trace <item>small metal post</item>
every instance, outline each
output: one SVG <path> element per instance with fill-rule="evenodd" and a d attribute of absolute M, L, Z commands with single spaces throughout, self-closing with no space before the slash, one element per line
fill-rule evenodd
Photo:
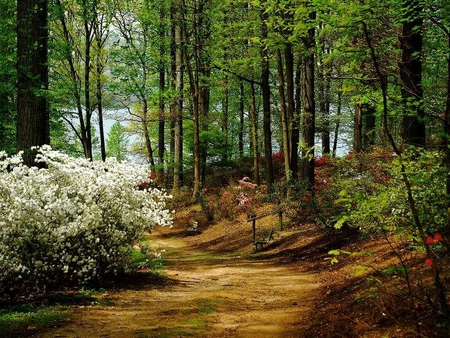
<path fill-rule="evenodd" d="M 253 241 L 257 240 L 256 239 L 256 219 L 255 217 L 252 221 L 252 229 Z"/>
<path fill-rule="evenodd" d="M 283 221 L 282 216 L 282 212 L 281 210 L 278 212 L 279 220 L 280 231 L 283 231 Z"/>

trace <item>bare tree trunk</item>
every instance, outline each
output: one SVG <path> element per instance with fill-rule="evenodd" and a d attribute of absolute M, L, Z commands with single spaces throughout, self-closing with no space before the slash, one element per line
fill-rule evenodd
<path fill-rule="evenodd" d="M 355 106 L 354 125 L 353 149 L 353 152 L 358 153 L 362 152 L 362 128 L 363 122 L 362 124 L 363 116 L 363 105 L 364 104 L 360 103 Z"/>
<path fill-rule="evenodd" d="M 163 22 L 166 18 L 164 8 L 161 4 L 159 15 L 160 22 L 159 29 L 160 37 L 161 37 L 159 49 L 159 109 L 158 138 L 158 169 L 156 175 L 156 179 L 159 184 L 163 184 L 164 180 L 164 165 L 165 143 L 165 98 L 164 100 L 165 85 L 166 77 L 165 79 L 166 72 L 164 59 L 166 50 L 165 49 L 165 45 L 164 38 L 166 35 Z"/>
<path fill-rule="evenodd" d="M 286 74 L 285 73 L 286 81 L 286 95 L 287 111 L 288 133 L 289 137 L 288 141 L 289 149 L 289 161 L 290 177 L 294 169 L 292 166 L 292 157 L 293 139 L 292 134 L 294 133 L 293 128 L 294 120 L 294 116 L 296 108 L 294 90 L 294 57 L 291 43 L 285 43 L 285 47 L 284 51 Z M 297 151 L 298 147 L 297 145 L 294 150 Z M 295 161 L 299 160 L 296 156 Z M 297 179 L 296 174 L 294 178 L 292 179 Z"/>
<path fill-rule="evenodd" d="M 165 142 L 165 103 L 164 99 L 165 83 L 165 68 L 161 65 L 159 66 L 163 68 L 159 72 L 159 91 L 160 89 L 159 98 L 159 108 L 158 139 L 158 166 L 157 175 L 156 179 L 159 184 L 162 184 L 164 180 L 164 164 Z"/>
<path fill-rule="evenodd" d="M 102 161 L 106 161 L 106 155 L 105 136 L 104 131 L 103 108 L 103 90 L 102 75 L 105 69 L 105 65 L 102 57 L 102 53 L 108 34 L 108 33 L 104 28 L 104 15 L 99 15 L 96 11 L 94 22 L 94 34 L 96 42 L 96 87 L 97 107 L 99 123 L 99 132 L 101 152 L 101 157 Z"/>
<path fill-rule="evenodd" d="M 33 0 L 22 0 L 17 2 L 17 18 L 18 22 L 17 37 L 17 70 L 18 74 L 17 115 L 17 148 L 24 151 L 24 163 L 29 166 L 36 165 L 35 160 L 35 152 L 30 151 L 32 146 L 39 146 L 50 143 L 49 134 L 49 112 L 46 95 L 46 91 L 48 88 L 48 72 L 47 57 L 48 53 L 47 44 L 48 40 L 47 19 L 48 12 L 47 1 Z"/>
<path fill-rule="evenodd" d="M 100 141 L 101 153 L 101 157 L 102 161 L 106 161 L 106 151 L 105 140 L 104 127 L 103 110 L 102 89 L 102 85 L 100 75 L 98 75 L 96 80 L 97 84 L 96 94 L 97 98 L 97 107 L 99 123 L 99 133 Z M 97 70 L 100 71 L 99 66 L 97 63 Z"/>
<path fill-rule="evenodd" d="M 173 154 L 173 179 L 172 194 L 177 195 L 181 187 L 182 159 L 182 111 L 183 99 L 182 95 L 183 85 L 183 53 L 182 22 L 183 18 L 181 13 L 182 5 L 181 0 L 177 0 L 172 3 L 173 22 L 174 46 L 174 66 L 172 69 L 175 74 L 172 74 L 176 96 L 173 103 L 172 108 L 174 132 L 173 145 L 174 149 Z"/>
<path fill-rule="evenodd" d="M 155 167 L 155 163 L 153 154 L 153 150 L 149 134 L 148 121 L 149 121 L 148 114 L 148 104 L 147 100 L 144 99 L 142 103 L 143 104 L 143 108 L 142 129 L 146 147 L 147 157 L 152 169 Z"/>
<path fill-rule="evenodd" d="M 260 52 L 261 60 L 261 83 L 263 106 L 263 121 L 264 143 L 265 166 L 266 172 L 266 177 L 267 193 L 271 193 L 274 180 L 272 154 L 272 140 L 271 123 L 270 100 L 270 81 L 269 83 L 270 72 L 267 47 L 262 47 Z M 266 0 L 262 0 L 261 3 L 260 15 L 261 25 L 261 39 L 264 43 L 268 36 L 268 29 L 267 25 L 268 15 L 265 10 Z"/>
<path fill-rule="evenodd" d="M 260 168 L 259 159 L 259 148 L 258 144 L 259 140 L 258 135 L 258 119 L 256 107 L 256 102 L 255 94 L 254 83 L 250 83 L 251 99 L 250 111 L 251 117 L 251 129 L 253 149 L 253 154 L 254 180 L 255 184 L 259 185 L 260 183 L 259 166 Z"/>
<path fill-rule="evenodd" d="M 93 37 L 93 23 L 90 19 L 90 14 L 88 11 L 89 7 L 85 0 L 83 2 L 83 16 L 85 35 L 85 43 L 84 78 L 84 87 L 85 101 L 84 103 L 85 107 L 86 121 L 85 119 L 86 126 L 85 130 L 86 134 L 85 142 L 83 145 L 84 147 L 85 157 L 93 161 L 92 140 L 92 123 L 91 119 L 92 119 L 93 108 L 91 104 L 91 86 L 90 88 L 91 77 L 90 79 L 92 63 L 91 65 L 91 52 Z"/>
<path fill-rule="evenodd" d="M 334 159 L 337 155 L 337 148 L 339 132 L 340 123 L 340 119 L 342 108 L 342 84 L 340 84 L 340 88 L 338 89 L 337 96 L 337 106 L 336 119 L 336 123 L 334 131 L 334 138 L 333 145 L 332 156 Z"/>
<path fill-rule="evenodd" d="M 87 50 L 87 55 L 84 55 L 84 60 L 80 60 L 73 55 L 77 55 L 73 51 L 73 42 L 71 34 L 69 30 L 65 15 L 68 9 L 63 6 L 60 0 L 56 0 L 58 11 L 58 17 L 61 23 L 64 42 L 66 45 L 64 50 L 64 54 L 70 70 L 70 76 L 73 87 L 73 92 L 79 125 L 79 130 L 70 119 L 63 117 L 70 126 L 79 139 L 83 147 L 84 156 L 87 158 L 92 158 L 92 146 L 91 123 L 92 111 L 90 101 L 90 87 L 85 85 L 85 98 L 88 97 L 88 102 L 82 103 L 82 93 L 81 89 L 83 85 L 83 80 L 90 79 L 90 69 L 91 64 L 89 55 L 92 42 L 92 32 L 87 15 L 87 3 L 83 8 L 83 20 L 86 38 L 85 45 L 85 53 Z M 82 73 L 83 70 L 77 68 L 77 63 L 81 61 L 84 65 L 84 77 Z M 81 59 L 83 56 L 79 56 Z"/>
<path fill-rule="evenodd" d="M 285 171 L 286 181 L 289 181 L 290 177 L 290 147 L 289 140 L 290 140 L 288 119 L 285 92 L 285 83 L 283 67 L 281 53 L 280 49 L 277 49 L 277 64 L 279 81 L 279 89 L 281 112 L 281 121 L 283 133 L 283 149 L 284 157 Z"/>
<path fill-rule="evenodd" d="M 423 23 L 422 12 L 423 9 L 420 0 L 405 0 L 403 3 L 404 17 L 402 34 L 399 39 L 402 52 L 402 59 L 399 65 L 402 85 L 402 96 L 404 108 L 403 125 L 403 139 L 405 143 L 410 145 L 425 146 L 426 142 L 426 133 L 424 120 L 425 116 L 423 105 L 422 72 L 422 46 L 423 42 L 422 35 L 422 28 Z"/>
<path fill-rule="evenodd" d="M 239 112 L 239 127 L 238 142 L 239 156 L 241 159 L 244 155 L 244 112 L 245 108 L 244 103 L 244 97 L 245 93 L 244 88 L 244 84 L 242 80 L 240 82 L 240 91 Z"/>
<path fill-rule="evenodd" d="M 314 169 L 314 150 L 315 142 L 314 138 L 315 134 L 315 99 L 314 92 L 315 86 L 314 82 L 315 58 L 314 54 L 315 38 L 315 28 L 310 28 L 306 39 L 305 40 L 305 46 L 308 50 L 308 54 L 304 56 L 302 71 L 302 100 L 303 104 L 302 117 L 302 170 L 303 178 L 307 180 L 310 190 L 314 187 L 315 180 Z M 315 12 L 311 12 L 309 15 L 309 20 L 314 21 L 316 16 Z"/>
<path fill-rule="evenodd" d="M 301 89 L 302 85 L 301 83 L 302 73 L 302 61 L 300 61 L 297 67 L 295 78 L 295 104 L 293 114 L 290 118 L 291 128 L 291 139 L 290 143 L 291 149 L 290 164 L 291 174 L 294 180 L 298 180 L 299 168 L 299 146 L 300 138 L 301 116 L 300 112 L 302 91 Z"/>
<path fill-rule="evenodd" d="M 222 123 L 222 131 L 224 135 L 225 139 L 225 153 L 223 159 L 224 162 L 227 162 L 229 160 L 228 147 L 229 143 L 228 139 L 229 133 L 228 134 L 229 114 L 229 87 L 228 78 L 225 74 L 225 80 L 224 87 L 225 85 L 225 90 L 222 107 L 223 114 Z"/>

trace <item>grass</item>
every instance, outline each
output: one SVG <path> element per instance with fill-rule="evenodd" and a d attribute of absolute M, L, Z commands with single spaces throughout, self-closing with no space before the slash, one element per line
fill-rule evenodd
<path fill-rule="evenodd" d="M 3 336 L 13 336 L 28 331 L 32 327 L 34 332 L 46 328 L 67 318 L 68 316 L 67 312 L 60 306 L 42 307 L 38 307 L 34 304 L 22 304 L 20 305 L 16 305 L 0 309 L 0 330 Z"/>

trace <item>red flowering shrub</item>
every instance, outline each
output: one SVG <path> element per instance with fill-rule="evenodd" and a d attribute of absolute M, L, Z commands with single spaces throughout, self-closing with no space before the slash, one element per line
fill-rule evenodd
<path fill-rule="evenodd" d="M 278 152 L 272 154 L 272 161 L 275 163 L 284 163 L 284 154 L 283 150 L 279 150 Z"/>

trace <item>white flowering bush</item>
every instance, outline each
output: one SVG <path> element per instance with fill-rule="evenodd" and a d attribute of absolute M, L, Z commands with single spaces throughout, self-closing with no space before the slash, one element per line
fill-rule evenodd
<path fill-rule="evenodd" d="M 48 146 L 43 146 L 38 151 L 37 160 L 46 164 L 44 169 L 30 168 L 22 164 L 21 154 L 10 157 L 0 151 L 0 293 L 26 286 L 41 289 L 49 285 L 76 284 L 101 280 L 107 275 L 127 271 L 131 265 L 131 253 L 133 245 L 137 243 L 145 231 L 150 231 L 154 225 L 172 225 L 171 213 L 166 208 L 165 202 L 170 196 L 160 190 L 148 186 L 148 171 L 146 167 L 125 163 L 120 163 L 111 158 L 104 162 L 92 162 L 85 159 L 75 159 L 53 150 Z"/>

